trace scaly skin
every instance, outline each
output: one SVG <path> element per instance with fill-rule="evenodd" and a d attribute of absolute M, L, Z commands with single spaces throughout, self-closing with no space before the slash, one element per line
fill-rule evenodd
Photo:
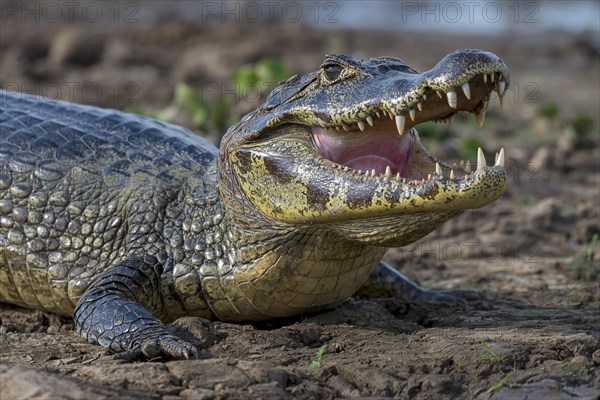
<path fill-rule="evenodd" d="M 497 165 L 488 167 L 480 157 L 478 170 L 447 164 L 426 153 L 412 125 L 424 121 L 450 118 L 457 111 L 473 112 L 481 120 L 492 89 L 502 93 L 509 83 L 508 69 L 494 54 L 466 49 L 447 56 L 431 70 L 420 74 L 398 59 L 387 57 L 360 62 L 346 56 L 328 56 L 318 71 L 289 79 L 271 93 L 265 104 L 228 130 L 220 150 L 183 128 L 121 112 L 58 102 L 17 93 L 0 92 L 0 300 L 74 317 L 76 328 L 86 339 L 121 353 L 123 357 L 167 355 L 174 357 L 196 357 L 197 349 L 167 331 L 163 323 L 187 315 L 231 321 L 254 321 L 293 315 L 332 306 L 357 292 L 402 296 L 411 300 L 453 300 L 451 294 L 426 292 L 380 262 L 387 248 L 413 243 L 464 209 L 480 207 L 494 201 L 504 190 L 503 151 L 497 157 Z"/>

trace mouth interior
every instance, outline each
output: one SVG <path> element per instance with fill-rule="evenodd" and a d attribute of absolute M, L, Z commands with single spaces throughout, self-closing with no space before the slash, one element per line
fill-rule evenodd
<path fill-rule="evenodd" d="M 451 166 L 428 154 L 418 138 L 417 132 L 411 128 L 415 125 L 426 121 L 451 122 L 452 117 L 459 112 L 466 112 L 475 114 L 478 126 L 481 126 L 492 90 L 497 90 L 498 86 L 489 79 L 484 80 L 482 76 L 476 76 L 470 80 L 469 97 L 458 89 L 453 93 L 454 103 L 452 107 L 447 94 L 428 89 L 419 104 L 410 110 L 401 110 L 397 112 L 381 111 L 370 117 L 370 123 L 363 121 L 350 124 L 343 129 L 311 127 L 315 145 L 323 157 L 339 165 L 371 174 L 398 176 L 405 179 L 421 180 L 436 172 L 436 167 L 440 168 L 444 174 L 451 172 Z M 466 171 L 461 164 L 460 168 L 456 167 L 451 176 L 460 177 L 468 174 L 470 166 Z M 398 124 L 397 115 L 402 116 L 402 124 Z"/>
<path fill-rule="evenodd" d="M 369 172 L 373 170 L 383 175 L 388 167 L 393 175 L 399 174 L 404 178 L 413 178 L 409 172 L 409 167 L 413 158 L 413 150 L 415 143 L 413 135 L 409 134 L 398 135 L 394 124 L 376 124 L 369 132 L 347 132 L 329 131 L 322 128 L 313 128 L 313 136 L 316 144 L 322 156 L 337 164 L 357 170 Z"/>

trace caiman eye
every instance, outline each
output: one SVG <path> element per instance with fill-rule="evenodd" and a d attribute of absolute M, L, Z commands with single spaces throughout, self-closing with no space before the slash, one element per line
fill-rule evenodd
<path fill-rule="evenodd" d="M 340 77 L 344 69 L 342 66 L 335 64 L 330 64 L 332 65 L 328 65 L 323 68 L 324 74 L 327 80 L 331 82 L 333 82 L 337 81 Z"/>

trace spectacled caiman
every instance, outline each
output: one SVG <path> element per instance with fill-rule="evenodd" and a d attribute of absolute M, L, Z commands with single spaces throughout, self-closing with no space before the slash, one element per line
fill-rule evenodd
<path fill-rule="evenodd" d="M 87 340 L 119 352 L 124 357 L 165 355 L 186 358 L 198 356 L 195 347 L 169 332 L 163 324 L 185 315 L 230 321 L 257 321 L 294 315 L 335 305 L 360 290 L 418 300 L 453 301 L 470 293 L 426 291 L 380 261 L 388 248 L 413 243 L 465 209 L 482 207 L 500 197 L 505 187 L 504 150 L 497 153 L 494 166 L 488 166 L 480 148 L 476 165 L 446 163 L 427 153 L 413 126 L 425 121 L 447 121 L 460 111 L 473 113 L 480 128 L 493 90 L 502 98 L 510 80 L 507 66 L 493 53 L 476 50 L 460 50 L 446 56 L 432 69 L 421 74 L 396 57 L 382 57 L 360 61 L 345 55 L 328 55 L 317 71 L 289 78 L 272 91 L 264 103 L 228 130 L 219 149 L 184 128 L 136 115 L 13 92 L 0 91 L 0 301 L 74 317 L 76 329 Z"/>

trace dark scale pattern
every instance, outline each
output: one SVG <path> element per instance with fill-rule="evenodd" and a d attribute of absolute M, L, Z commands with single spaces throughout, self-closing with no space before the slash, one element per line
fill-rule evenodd
<path fill-rule="evenodd" d="M 185 314 L 212 315 L 203 298 L 198 275 L 193 269 L 203 265 L 205 252 L 203 223 L 219 207 L 216 200 L 215 146 L 183 128 L 118 111 L 64 103 L 18 93 L 0 92 L 0 300 L 71 316 L 79 299 L 76 321 L 78 331 L 89 340 L 118 351 L 142 352 L 147 355 L 162 351 L 175 356 L 192 355 L 193 349 L 166 332 L 158 317 L 167 320 Z M 183 290 L 195 285 L 195 291 L 179 293 L 173 278 L 173 267 L 189 269 Z M 188 225 L 201 226 L 186 237 L 181 227 L 185 220 Z M 213 199 L 210 208 L 206 203 L 208 198 Z"/>
<path fill-rule="evenodd" d="M 162 267 L 156 258 L 147 256 L 141 259 L 131 259 L 104 272 L 96 279 L 80 300 L 75 310 L 74 317 L 78 332 L 89 341 L 122 353 L 121 357 L 132 358 L 142 354 L 149 358 L 155 357 L 163 351 L 172 357 L 183 358 L 197 357 L 196 349 L 167 331 L 163 324 L 154 315 L 162 312 L 161 283 Z M 145 309 L 139 305 L 140 300 L 144 300 Z"/>

